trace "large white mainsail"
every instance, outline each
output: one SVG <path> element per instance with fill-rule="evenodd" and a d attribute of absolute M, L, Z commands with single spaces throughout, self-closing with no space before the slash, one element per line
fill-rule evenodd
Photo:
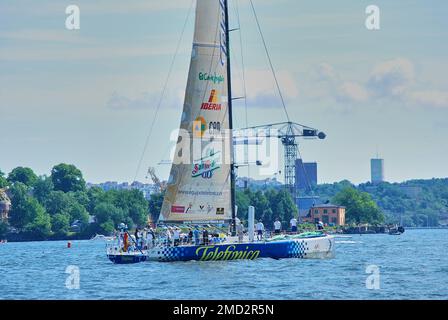
<path fill-rule="evenodd" d="M 159 220 L 167 222 L 203 222 L 231 220 L 231 168 L 230 164 L 232 148 L 231 136 L 229 128 L 227 54 L 225 0 L 197 0 L 195 28 L 191 61 L 180 127 L 179 139 L 176 148 Z"/>

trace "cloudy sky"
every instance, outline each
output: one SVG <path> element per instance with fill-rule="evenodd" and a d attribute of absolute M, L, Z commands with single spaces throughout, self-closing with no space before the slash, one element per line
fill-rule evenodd
<path fill-rule="evenodd" d="M 379 1 L 356 1 L 254 0 L 257 11 L 292 121 L 318 128 L 327 133 L 327 140 L 301 141 L 301 152 L 305 161 L 317 161 L 319 165 L 319 182 L 331 182 L 347 179 L 357 183 L 369 180 L 369 159 L 378 153 L 385 161 L 385 177 L 390 181 L 448 176 L 448 27 L 448 1 Z M 133 181 L 145 142 L 177 44 L 192 2 L 188 0 L 71 1 L 51 0 L 0 0 L 0 169 L 6 173 L 16 166 L 29 166 L 39 174 L 48 174 L 53 165 L 62 162 L 73 163 L 84 172 L 86 180 L 96 182 L 111 180 Z M 237 8 L 241 23 L 242 49 L 238 32 L 232 34 L 234 85 L 235 95 L 242 95 L 242 50 L 245 64 L 249 126 L 286 120 L 247 0 L 234 0 L 231 9 L 231 27 L 238 27 Z M 144 182 L 146 166 L 154 166 L 162 179 L 168 176 L 169 167 L 156 163 L 168 159 L 172 145 L 169 139 L 171 131 L 178 127 L 187 75 L 193 30 L 193 15 L 190 15 L 163 101 L 155 122 L 154 131 L 137 178 Z M 72 3 L 81 9 L 81 29 L 73 31 L 65 29 L 65 8 Z M 365 28 L 366 7 L 373 3 L 381 9 L 381 30 L 371 31 Z M 235 127 L 242 127 L 246 124 L 243 100 L 235 104 Z"/>

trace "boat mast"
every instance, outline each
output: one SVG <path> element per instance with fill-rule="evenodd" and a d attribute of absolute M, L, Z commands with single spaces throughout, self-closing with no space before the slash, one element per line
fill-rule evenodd
<path fill-rule="evenodd" d="M 230 144 L 231 142 L 230 151 L 231 153 L 230 158 L 231 164 L 230 162 L 231 194 L 231 210 L 232 214 L 231 227 L 231 232 L 232 236 L 236 236 L 236 216 L 235 203 L 236 205 L 235 196 L 235 169 L 234 162 L 233 129 L 232 106 L 231 75 L 230 52 L 229 22 L 228 5 L 228 0 L 224 0 L 225 22 L 226 48 L 227 54 L 227 73 L 228 95 L 229 124 L 230 134 Z"/>

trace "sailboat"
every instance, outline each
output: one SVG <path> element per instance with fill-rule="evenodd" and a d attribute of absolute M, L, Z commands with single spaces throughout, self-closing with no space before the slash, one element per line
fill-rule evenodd
<path fill-rule="evenodd" d="M 249 239 L 240 242 L 235 236 L 237 220 L 235 197 L 235 171 L 232 135 L 232 101 L 231 70 L 229 46 L 228 0 L 197 0 L 194 37 L 188 78 L 178 140 L 162 206 L 159 221 L 165 224 L 188 224 L 192 225 L 209 224 L 229 224 L 232 235 L 222 243 L 206 244 L 192 244 L 173 246 L 160 243 L 149 249 L 130 252 L 122 252 L 112 248 L 107 248 L 107 256 L 113 263 L 135 263 L 145 261 L 187 261 L 191 260 L 208 261 L 266 258 L 330 258 L 334 256 L 335 244 L 333 236 L 322 233 L 291 235 L 257 241 L 253 240 L 254 211 L 249 216 Z"/>

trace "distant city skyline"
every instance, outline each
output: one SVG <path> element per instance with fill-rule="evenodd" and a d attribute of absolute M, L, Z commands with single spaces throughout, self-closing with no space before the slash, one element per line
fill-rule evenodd
<path fill-rule="evenodd" d="M 32 1 L 5 0 L 0 3 L 0 116 L 2 133 L 0 137 L 0 170 L 7 173 L 17 166 L 31 167 L 38 175 L 49 174 L 53 166 L 62 162 L 76 165 L 90 182 L 145 180 L 147 166 L 153 166 L 161 179 L 167 180 L 170 166 L 157 164 L 168 159 L 173 145 L 169 134 L 179 126 L 191 50 L 193 15 L 189 17 L 168 84 L 141 167 L 137 168 L 165 81 L 191 2 L 183 0 L 159 1 L 155 0 L 97 1 L 77 0 L 81 15 L 80 30 L 70 31 L 65 28 L 65 9 L 69 2 L 52 0 Z M 448 2 L 432 1 L 410 1 L 404 3 L 379 0 L 374 3 L 381 9 L 381 30 L 371 31 L 365 27 L 367 1 L 313 2 L 286 0 L 272 1 L 254 0 L 259 18 L 291 120 L 322 130 L 327 134 L 326 140 L 299 140 L 299 148 L 304 162 L 316 161 L 319 165 L 319 183 L 330 183 L 346 179 L 356 184 L 370 181 L 369 159 L 375 157 L 376 150 L 387 162 L 387 181 L 392 182 L 448 176 L 448 148 L 444 148 L 448 134 L 448 31 L 446 17 Z M 231 28 L 241 27 L 247 95 L 247 122 L 244 99 L 234 100 L 234 127 L 240 127 L 286 121 L 248 1 L 231 1 Z M 238 31 L 231 34 L 233 85 L 235 98 L 243 96 L 241 49 Z M 257 174 L 257 168 L 240 168 L 238 174 L 259 179 L 267 178 Z M 237 2 L 241 24 L 235 17 Z M 279 170 L 284 171 L 281 160 Z"/>

